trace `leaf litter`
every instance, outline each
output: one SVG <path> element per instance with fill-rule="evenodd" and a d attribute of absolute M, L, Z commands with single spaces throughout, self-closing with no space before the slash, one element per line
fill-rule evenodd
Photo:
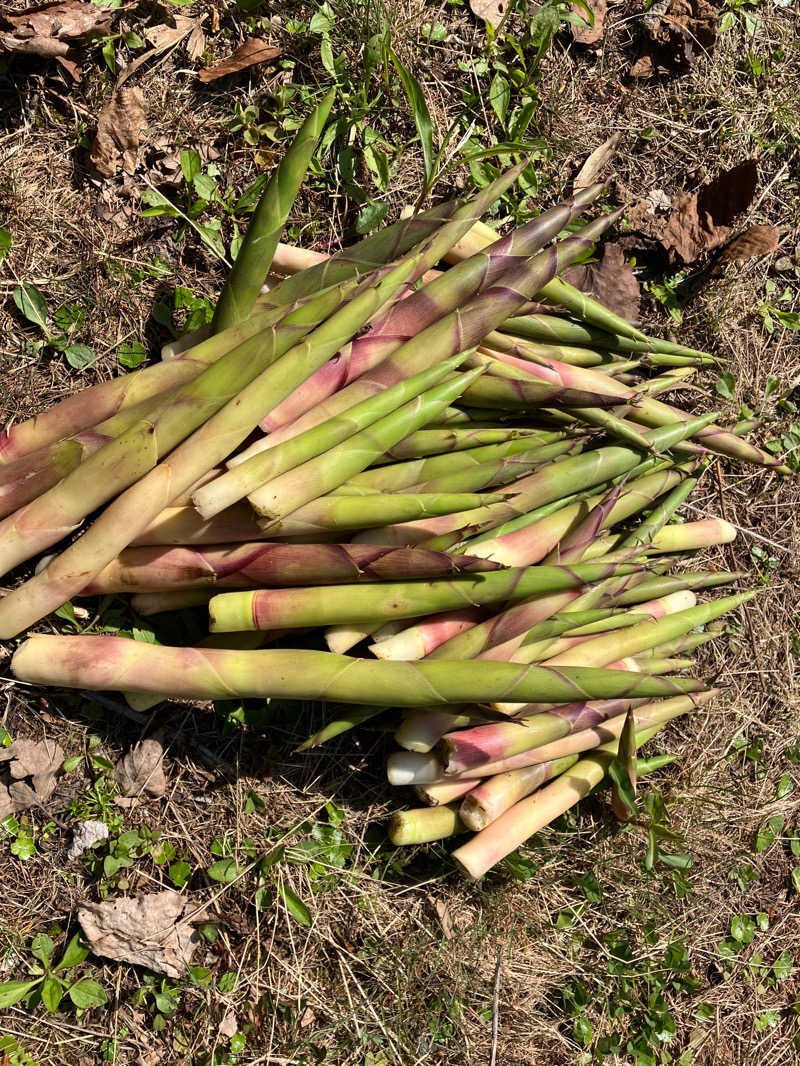
<path fill-rule="evenodd" d="M 698 58 L 712 51 L 716 41 L 719 11 L 706 0 L 656 0 L 642 19 L 644 32 L 641 40 L 639 57 L 630 69 L 630 75 L 640 80 L 659 75 L 687 72 L 694 64 Z"/>
<path fill-rule="evenodd" d="M 154 797 L 164 796 L 166 789 L 166 779 L 163 767 L 164 750 L 160 739 L 154 737 L 140 741 L 115 765 L 115 777 L 125 797 L 148 795 Z"/>
<path fill-rule="evenodd" d="M 596 44 L 603 38 L 605 27 L 605 19 L 607 11 L 607 0 L 586 0 L 586 4 L 593 14 L 593 24 L 589 25 L 585 18 L 587 14 L 583 4 L 573 3 L 571 7 L 572 13 L 584 20 L 581 24 L 573 23 L 571 28 L 573 37 L 576 43 L 586 46 Z"/>
<path fill-rule="evenodd" d="M 132 176 L 136 168 L 140 137 L 147 124 L 144 107 L 144 99 L 140 88 L 117 89 L 100 114 L 96 133 L 91 149 L 91 161 L 98 172 L 105 177 L 112 177 L 122 172 Z"/>
<path fill-rule="evenodd" d="M 13 742 L 8 748 L 0 749 L 0 764 L 7 763 L 7 777 L 0 778 L 0 817 L 42 804 L 52 795 L 57 783 L 56 775 L 64 760 L 64 750 L 56 743 L 50 740 L 38 741 L 20 739 Z"/>
<path fill-rule="evenodd" d="M 259 38 L 250 38 L 243 43 L 230 57 L 210 67 L 204 68 L 198 72 L 198 78 L 205 83 L 209 83 L 229 75 L 234 74 L 255 65 L 275 60 L 282 54 L 282 50 Z"/>
<path fill-rule="evenodd" d="M 187 898 L 172 890 L 166 890 L 133 897 L 125 897 L 98 903 L 85 903 L 78 910 L 78 920 L 94 955 L 140 966 L 175 978 L 183 977 L 201 940 L 187 916 L 189 912 L 197 922 L 203 919 Z"/>
<path fill-rule="evenodd" d="M 622 247 L 617 243 L 605 243 L 602 248 L 598 262 L 570 268 L 563 273 L 564 280 L 596 299 L 601 301 L 615 313 L 633 323 L 638 322 L 640 309 L 640 291 L 639 284 L 631 268 L 626 261 Z"/>
<path fill-rule="evenodd" d="M 77 82 L 81 80 L 80 67 L 73 61 L 78 54 L 76 49 L 81 43 L 101 38 L 109 34 L 115 12 L 101 8 L 83 0 L 66 0 L 62 2 L 31 7 L 18 12 L 0 12 L 0 51 L 57 59 Z"/>

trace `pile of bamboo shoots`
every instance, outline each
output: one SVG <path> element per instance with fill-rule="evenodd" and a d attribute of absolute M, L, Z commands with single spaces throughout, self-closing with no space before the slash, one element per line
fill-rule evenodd
<path fill-rule="evenodd" d="M 716 635 L 715 621 L 747 600 L 748 592 L 698 603 L 697 593 L 739 579 L 739 573 L 686 570 L 685 554 L 732 540 L 736 530 L 720 518 L 680 521 L 679 510 L 708 466 L 720 456 L 784 472 L 777 460 L 743 439 L 751 424 L 722 429 L 714 412 L 697 416 L 656 398 L 680 389 L 712 356 L 647 335 L 558 277 L 567 266 L 590 253 L 621 212 L 581 220 L 605 190 L 596 183 L 502 238 L 480 220 L 521 174 L 523 162 L 470 199 L 451 201 L 393 224 L 331 257 L 279 245 L 279 238 L 333 101 L 330 94 L 304 124 L 263 194 L 206 335 L 166 349 L 161 362 L 81 391 L 0 435 L 0 574 L 40 561 L 0 602 L 0 640 L 14 638 L 47 618 L 50 632 L 29 636 L 13 655 L 14 676 L 32 684 L 121 691 L 140 710 L 167 698 L 202 700 L 261 697 L 325 701 L 330 720 L 304 747 L 321 743 L 392 707 L 404 709 L 387 771 L 391 784 L 414 789 L 427 806 L 395 814 L 388 832 L 396 844 L 417 844 L 473 831 L 454 858 L 472 878 L 480 875 L 603 781 L 614 762 L 636 783 L 638 748 L 673 719 L 707 703 L 717 691 L 692 677 L 691 651 Z M 124 594 L 142 616 L 177 610 L 206 611 L 209 635 L 195 647 L 172 647 L 120 637 L 54 634 L 51 614 L 73 598 Z"/>

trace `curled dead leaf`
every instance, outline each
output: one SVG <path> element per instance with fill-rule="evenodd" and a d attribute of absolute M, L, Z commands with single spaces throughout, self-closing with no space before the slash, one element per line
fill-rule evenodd
<path fill-rule="evenodd" d="M 243 43 L 230 57 L 210 67 L 204 68 L 198 72 L 198 78 L 205 83 L 209 83 L 225 76 L 230 75 L 257 64 L 271 61 L 279 57 L 282 53 L 281 49 L 270 44 L 262 39 L 256 38 L 250 38 Z"/>
<path fill-rule="evenodd" d="M 593 25 L 573 23 L 571 28 L 573 37 L 576 42 L 583 45 L 590 45 L 595 44 L 602 39 L 604 32 L 604 22 L 607 10 L 607 0 L 585 0 L 594 17 Z M 586 10 L 581 4 L 573 3 L 571 7 L 572 12 L 586 21 Z"/>
<path fill-rule="evenodd" d="M 173 14 L 174 26 L 161 25 L 148 28 L 144 35 L 153 47 L 140 55 L 128 65 L 118 78 L 116 85 L 117 89 L 142 66 L 158 55 L 165 53 L 178 44 L 184 37 L 188 37 L 187 44 L 187 51 L 191 59 L 198 57 L 194 53 L 201 40 L 202 44 L 197 55 L 201 54 L 205 43 L 205 38 L 200 26 L 206 16 L 204 15 L 196 19 Z"/>
<path fill-rule="evenodd" d="M 114 13 L 82 0 L 66 0 L 62 2 L 32 7 L 18 12 L 5 12 L 0 15 L 0 50 L 50 57 L 66 56 L 72 46 L 82 41 L 103 37 L 109 33 Z"/>
<path fill-rule="evenodd" d="M 133 175 L 136 166 L 140 135 L 146 127 L 144 100 L 140 88 L 118 89 L 101 113 L 98 122 L 97 132 L 91 148 L 91 161 L 99 173 L 107 177 L 114 176 L 121 171 Z"/>
<path fill-rule="evenodd" d="M 777 249 L 779 241 L 779 232 L 776 227 L 765 225 L 753 225 L 730 241 L 728 245 L 723 249 L 719 257 L 719 263 L 748 259 L 772 253 Z"/>
<path fill-rule="evenodd" d="M 167 890 L 132 898 L 121 898 L 99 903 L 87 903 L 78 909 L 78 920 L 94 954 L 117 961 L 126 962 L 177 978 L 184 976 L 200 939 L 185 915 L 190 908 L 189 901 L 177 892 Z"/>
<path fill-rule="evenodd" d="M 608 243 L 603 245 L 598 262 L 571 268 L 563 273 L 564 279 L 582 291 L 592 296 L 618 315 L 633 323 L 639 320 L 640 298 L 639 283 L 625 259 L 622 248 L 616 243 Z"/>
<path fill-rule="evenodd" d="M 19 780 L 23 778 L 53 773 L 59 769 L 64 759 L 63 749 L 51 740 L 37 741 L 20 739 L 13 742 L 8 748 L 0 749 L 0 763 L 9 762 L 9 772 L 12 779 Z"/>
<path fill-rule="evenodd" d="M 688 70 L 698 57 L 711 51 L 716 43 L 718 12 L 707 0 L 656 0 L 642 20 L 644 32 L 640 45 L 640 55 L 631 68 L 630 75 L 638 80 L 656 75 Z"/>
<path fill-rule="evenodd" d="M 672 211 L 662 236 L 664 247 L 672 251 L 685 263 L 691 263 L 702 253 L 720 246 L 730 238 L 733 220 L 752 203 L 757 183 L 757 167 L 754 160 L 748 160 L 729 170 L 722 172 L 717 178 L 701 187 L 696 194 L 682 193 L 675 197 L 672 204 Z"/>
<path fill-rule="evenodd" d="M 115 766 L 115 777 L 125 796 L 135 796 L 145 794 L 156 797 L 163 796 L 166 790 L 166 780 L 163 768 L 163 746 L 157 738 L 148 738 L 135 745 Z"/>
<path fill-rule="evenodd" d="M 613 157 L 622 138 L 621 132 L 616 132 L 591 153 L 581 167 L 573 182 L 573 190 L 577 192 L 593 184 L 597 178 Z"/>

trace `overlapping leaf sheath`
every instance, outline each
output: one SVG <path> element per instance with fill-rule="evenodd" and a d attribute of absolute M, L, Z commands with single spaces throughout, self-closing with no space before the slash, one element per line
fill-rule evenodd
<path fill-rule="evenodd" d="M 178 391 L 169 402 L 104 446 L 52 489 L 0 524 L 0 573 L 4 573 L 19 563 L 52 545 L 75 529 L 84 517 L 135 482 L 156 465 L 159 458 L 200 427 L 267 367 L 290 349 L 297 341 L 322 323 L 340 306 L 349 290 L 341 289 L 323 294 L 315 300 L 292 311 L 279 324 L 257 334 L 227 353 Z"/>
<path fill-rule="evenodd" d="M 545 212 L 505 237 L 495 239 L 490 246 L 422 287 L 395 305 L 363 335 L 350 342 L 300 388 L 272 410 L 261 425 L 266 431 L 273 431 L 291 423 L 350 382 L 385 359 L 404 342 L 463 303 L 470 297 L 491 287 L 507 271 L 520 264 L 552 239 L 599 195 L 604 186 L 597 184 L 583 191 L 572 199 Z M 449 248 L 511 183 L 518 169 L 503 175 L 479 194 L 473 202 L 458 210 L 426 246 L 417 274 L 421 275 L 438 261 Z"/>
<path fill-rule="evenodd" d="M 534 567 L 497 571 L 476 577 L 457 577 L 449 581 L 407 582 L 346 586 L 337 590 L 337 596 L 330 596 L 324 589 L 308 588 L 286 590 L 271 589 L 245 593 L 228 593 L 215 597 L 210 604 L 212 631 L 242 631 L 255 628 L 283 628 L 344 623 L 371 623 L 385 620 L 409 618 L 434 612 L 516 600 L 551 591 L 578 587 L 588 582 L 600 581 L 615 573 L 622 574 L 635 572 L 636 567 L 589 564 L 572 567 Z"/>
<path fill-rule="evenodd" d="M 576 804 L 603 780 L 616 754 L 617 742 L 613 741 L 595 752 L 582 758 L 568 770 L 549 784 L 517 803 L 454 852 L 452 857 L 462 872 L 471 879 L 478 879 L 526 840 Z"/>
<path fill-rule="evenodd" d="M 272 519 L 281 518 L 330 491 L 367 467 L 395 442 L 424 425 L 456 399 L 483 370 L 479 368 L 454 377 L 430 389 L 327 451 L 272 479 L 247 496 L 258 515 Z"/>
<path fill-rule="evenodd" d="M 384 465 L 367 470 L 349 479 L 344 487 L 350 489 L 363 489 L 375 492 L 395 492 L 416 484 L 447 477 L 486 463 L 507 459 L 519 455 L 536 452 L 541 448 L 551 449 L 552 445 L 532 445 L 528 439 L 523 437 L 501 443 L 486 445 L 448 454 Z M 543 458 L 554 458 L 553 453 L 546 451 Z M 558 446 L 564 442 L 553 442 Z"/>
<path fill-rule="evenodd" d="M 430 548 L 432 538 L 458 531 L 472 530 L 476 533 L 519 520 L 523 532 L 537 515 L 530 510 L 563 498 L 565 485 L 572 491 L 581 491 L 636 471 L 641 462 L 641 453 L 635 449 L 609 446 L 558 461 L 517 483 L 514 497 L 505 502 L 480 510 L 405 526 L 400 525 L 369 533 L 373 542 L 400 545 L 423 544 Z M 668 447 L 678 441 L 694 434 L 708 420 L 701 418 L 648 433 L 648 439 L 659 449 Z M 517 527 L 512 527 L 490 539 L 473 539 L 471 549 L 480 554 L 503 551 L 510 544 L 515 546 L 526 537 L 510 539 Z M 437 543 L 437 549 L 445 546 Z"/>
<path fill-rule="evenodd" d="M 86 534 L 27 583 L 0 602 L 0 636 L 12 636 L 56 608 L 78 592 L 172 501 L 240 444 L 274 402 L 310 374 L 350 334 L 374 313 L 404 281 L 415 265 L 413 257 L 401 263 L 375 284 L 367 286 L 289 351 L 276 343 L 281 359 L 270 361 L 268 351 L 247 352 L 250 361 L 227 363 L 239 350 L 224 358 L 179 393 L 178 398 L 154 422 L 143 425 L 141 439 L 125 440 L 138 431 L 132 429 L 96 454 L 89 463 L 124 441 L 122 470 L 104 470 L 106 483 L 103 500 L 131 484 L 109 507 Z M 75 515 L 75 499 L 66 487 L 69 477 L 60 484 L 59 504 L 71 517 Z M 172 444 L 183 441 L 162 463 L 157 461 L 171 433 Z M 14 533 L 30 532 L 28 522 L 16 523 Z M 315 300 L 300 309 L 307 320 Z M 84 505 L 79 511 L 80 518 L 93 508 Z M 68 531 L 61 527 L 49 544 Z"/>
<path fill-rule="evenodd" d="M 716 698 L 721 689 L 710 689 L 650 703 L 640 700 L 598 701 L 587 705 L 587 715 L 579 718 L 577 728 L 562 738 L 494 761 L 480 763 L 457 774 L 451 774 L 444 780 L 479 780 L 565 756 L 590 750 L 619 737 L 628 713 L 633 709 L 637 729 L 645 729 L 652 725 L 692 711 Z M 593 723 L 590 717 L 595 714 L 599 714 Z"/>
<path fill-rule="evenodd" d="M 271 449 L 254 454 L 245 462 L 234 466 L 219 478 L 198 490 L 193 497 L 194 504 L 203 517 L 210 518 L 286 471 L 293 469 L 351 438 L 357 433 L 400 408 L 415 397 L 431 388 L 459 366 L 465 357 L 461 354 L 433 366 L 363 401 L 347 411 Z"/>
<path fill-rule="evenodd" d="M 299 129 L 286 153 L 267 184 L 252 216 L 245 236 L 217 303 L 212 324 L 215 333 L 245 319 L 251 312 L 261 287 L 265 280 L 284 225 L 296 198 L 335 97 L 335 89 L 331 89 Z"/>
<path fill-rule="evenodd" d="M 364 374 L 288 427 L 273 435 L 276 441 L 287 439 L 343 411 L 364 399 L 450 355 L 473 348 L 517 307 L 521 306 L 532 292 L 536 292 L 544 283 L 590 247 L 616 219 L 619 212 L 593 221 L 581 230 L 581 235 L 565 240 L 506 272 L 489 288 L 419 332 L 371 371 Z"/>
<path fill-rule="evenodd" d="M 455 513 L 471 507 L 487 505 L 504 499 L 503 495 L 462 492 L 416 493 L 410 494 L 374 494 L 366 497 L 328 496 L 314 500 L 295 510 L 286 518 L 261 520 L 261 527 L 272 536 L 281 537 L 312 536 L 328 532 L 353 531 L 397 521 L 407 521 Z"/>
<path fill-rule="evenodd" d="M 499 567 L 489 561 L 416 549 L 387 549 L 348 544 L 310 544 L 306 545 L 254 542 L 232 546 L 228 545 L 199 549 L 184 547 L 165 548 L 151 547 L 126 549 L 81 591 L 83 595 L 181 589 L 206 586 L 240 588 L 268 586 L 292 586 L 435 578 L 490 571 Z"/>
<path fill-rule="evenodd" d="M 525 161 L 505 172 L 495 184 L 491 200 L 451 200 L 386 227 L 315 265 L 287 278 L 265 295 L 260 303 L 265 306 L 285 305 L 314 294 L 326 287 L 371 271 L 395 260 L 431 237 L 443 224 L 457 213 L 463 212 L 462 220 L 473 224 L 480 216 L 478 209 L 483 203 L 487 207 L 513 184 L 526 165 Z"/>
<path fill-rule="evenodd" d="M 693 680 L 629 675 L 622 671 L 570 668 L 559 671 L 499 663 L 382 663 L 302 649 L 245 651 L 169 647 L 107 636 L 66 636 L 34 635 L 23 642 L 12 657 L 14 677 L 25 682 L 102 691 L 119 689 L 191 699 L 216 699 L 262 697 L 407 706 L 429 703 L 463 702 L 468 698 L 488 702 L 501 698 L 523 702 L 537 698 L 553 702 L 622 696 L 656 698 L 694 691 L 701 686 Z"/>

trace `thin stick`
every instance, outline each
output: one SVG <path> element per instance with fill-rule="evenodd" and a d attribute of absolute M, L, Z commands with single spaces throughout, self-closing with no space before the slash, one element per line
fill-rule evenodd
<path fill-rule="evenodd" d="M 502 959 L 502 947 L 499 947 L 497 955 L 496 966 L 494 980 L 493 1004 L 492 1017 L 492 1038 L 491 1053 L 489 1062 L 489 1066 L 496 1066 L 499 1026 L 499 1002 L 501 975 Z"/>

